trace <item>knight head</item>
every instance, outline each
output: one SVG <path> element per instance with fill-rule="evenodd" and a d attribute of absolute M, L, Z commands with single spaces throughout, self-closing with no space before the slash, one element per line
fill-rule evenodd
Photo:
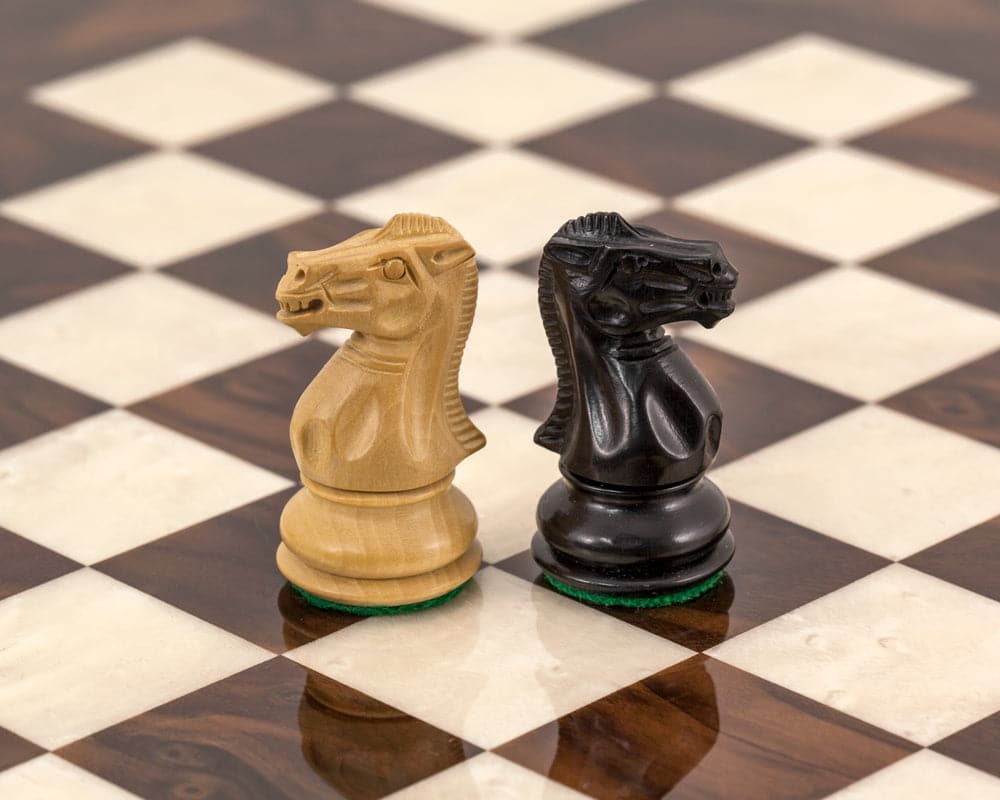
<path fill-rule="evenodd" d="M 576 321 L 612 336 L 622 336 L 653 329 L 667 323 L 690 320 L 711 328 L 734 310 L 732 295 L 739 275 L 715 242 L 677 239 L 648 226 L 630 224 L 617 213 L 597 212 L 570 220 L 549 240 L 543 251 L 542 270 L 551 272 L 554 287 L 563 300 L 572 304 Z"/>
<path fill-rule="evenodd" d="M 471 261 L 475 253 L 458 232 L 443 219 L 423 214 L 398 214 L 381 228 L 365 230 L 338 244 L 320 250 L 289 252 L 287 270 L 277 287 L 276 298 L 280 307 L 277 318 L 303 335 L 324 327 L 346 328 L 382 338 L 405 339 L 424 328 L 442 302 L 438 275 Z"/>

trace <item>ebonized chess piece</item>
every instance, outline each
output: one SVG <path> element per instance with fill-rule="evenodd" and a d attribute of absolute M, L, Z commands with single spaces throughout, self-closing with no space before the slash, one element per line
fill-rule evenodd
<path fill-rule="evenodd" d="M 278 319 L 305 335 L 323 327 L 348 328 L 355 331 L 308 386 L 295 407 L 290 428 L 292 449 L 304 484 L 283 509 L 277 561 L 282 574 L 312 603 L 359 613 L 382 613 L 447 598 L 473 576 L 481 561 L 476 512 L 467 497 L 452 485 L 456 464 L 485 445 L 485 438 L 467 417 L 458 392 L 459 366 L 476 305 L 478 275 L 473 249 L 450 224 L 439 218 L 421 214 L 398 214 L 382 228 L 362 231 L 348 240 L 319 251 L 289 253 L 287 271 L 277 287 Z"/>
<path fill-rule="evenodd" d="M 728 501 L 716 485 L 704 477 L 720 446 L 722 407 L 710 385 L 661 326 L 688 319 L 710 328 L 733 311 L 732 293 L 739 276 L 716 243 L 673 238 L 647 226 L 630 224 L 616 213 L 593 213 L 568 222 L 545 245 L 539 269 L 539 306 L 557 368 L 558 388 L 554 409 L 536 433 L 535 442 L 560 454 L 561 478 L 546 491 L 539 503 L 532 553 L 545 574 L 558 589 L 579 598 L 605 604 L 647 606 L 682 602 L 712 588 L 735 552 Z"/>

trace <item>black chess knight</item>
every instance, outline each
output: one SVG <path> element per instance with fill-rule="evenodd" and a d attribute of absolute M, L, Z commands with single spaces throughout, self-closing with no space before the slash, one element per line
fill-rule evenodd
<path fill-rule="evenodd" d="M 718 487 L 704 476 L 720 447 L 722 408 L 712 387 L 660 326 L 688 319 L 710 328 L 734 310 L 732 295 L 738 275 L 717 243 L 674 238 L 645 225 L 632 225 L 616 213 L 592 213 L 567 222 L 545 245 L 539 269 L 539 305 L 558 373 L 558 392 L 553 411 L 536 433 L 535 442 L 560 454 L 561 478 L 546 491 L 539 503 L 532 553 L 549 580 L 561 591 L 584 600 L 611 605 L 654 606 L 686 601 L 713 587 L 735 552 L 728 501 Z"/>

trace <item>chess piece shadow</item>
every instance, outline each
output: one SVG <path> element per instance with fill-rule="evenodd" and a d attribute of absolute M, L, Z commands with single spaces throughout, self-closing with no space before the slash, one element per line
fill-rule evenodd
<path fill-rule="evenodd" d="M 589 786 L 599 796 L 664 797 L 702 762 L 717 742 L 721 725 L 715 684 L 710 672 L 710 659 L 699 653 L 682 662 L 565 715 L 522 740 L 500 748 L 501 755 L 508 749 L 512 758 L 571 786 Z M 622 614 L 633 614 L 642 619 L 639 626 L 651 630 L 664 623 L 663 615 L 691 615 L 691 606 L 649 609 L 597 609 L 622 619 Z M 724 635 L 726 596 L 732 601 L 733 582 L 725 579 L 716 590 L 705 642 Z M 566 636 L 566 630 L 548 615 L 539 614 L 535 620 L 539 638 L 554 657 Z M 550 680 L 552 694 L 558 691 L 558 680 Z M 542 583 L 533 591 L 552 591 Z M 664 624 L 682 625 L 678 617 Z M 627 794 L 629 781 L 635 784 Z"/>
<path fill-rule="evenodd" d="M 303 755 L 310 767 L 341 796 L 352 800 L 375 800 L 469 758 L 480 751 L 455 736 L 331 678 L 308 669 L 300 703 L 298 717 Z M 283 619 L 283 634 L 287 646 L 292 649 L 362 621 L 360 617 L 344 613 L 324 611 L 309 604 L 287 583 L 277 595 L 277 608 Z M 440 668 L 459 669 L 483 632 L 475 625 L 464 624 L 446 631 L 449 664 Z M 462 593 L 457 602 L 446 607 L 451 614 L 463 609 L 469 617 L 476 618 L 484 600 L 475 580 Z M 479 682 L 463 681 L 465 692 L 456 693 L 451 702 L 469 709 L 485 685 L 485 675 Z"/>
<path fill-rule="evenodd" d="M 341 796 L 350 800 L 375 800 L 465 760 L 472 754 L 463 740 L 369 697 L 340 683 L 310 671 L 307 676 L 299 709 L 299 725 L 302 737 L 302 753 L 310 767 Z"/>

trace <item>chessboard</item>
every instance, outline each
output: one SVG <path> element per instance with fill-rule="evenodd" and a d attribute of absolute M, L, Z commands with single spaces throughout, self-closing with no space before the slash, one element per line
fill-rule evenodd
<path fill-rule="evenodd" d="M 13 0 L 0 11 L 0 798 L 32 798 L 446 798 L 1000 798 L 1000 579 L 1000 10 L 994 3 L 617 0 L 466 2 L 459 0 L 176 0 L 169 2 Z M 328 331 L 303 339 L 275 320 L 274 290 L 289 250 L 323 248 L 402 210 L 444 215 L 478 249 L 480 300 L 460 379 L 465 406 L 489 444 L 461 465 L 455 481 L 477 505 L 486 562 L 469 586 L 447 605 L 405 616 L 362 618 L 312 608 L 290 589 L 274 566 L 279 511 L 299 483 L 287 436 L 293 402 L 344 338 Z M 554 397 L 554 368 L 536 308 L 538 248 L 568 217 L 609 209 L 682 237 L 718 240 L 741 274 L 735 314 L 711 331 L 684 325 L 672 332 L 715 387 L 727 415 L 712 476 L 732 500 L 737 553 L 720 586 L 688 606 L 602 610 L 549 589 L 528 553 L 538 496 L 557 477 L 556 456 L 531 442 Z"/>

